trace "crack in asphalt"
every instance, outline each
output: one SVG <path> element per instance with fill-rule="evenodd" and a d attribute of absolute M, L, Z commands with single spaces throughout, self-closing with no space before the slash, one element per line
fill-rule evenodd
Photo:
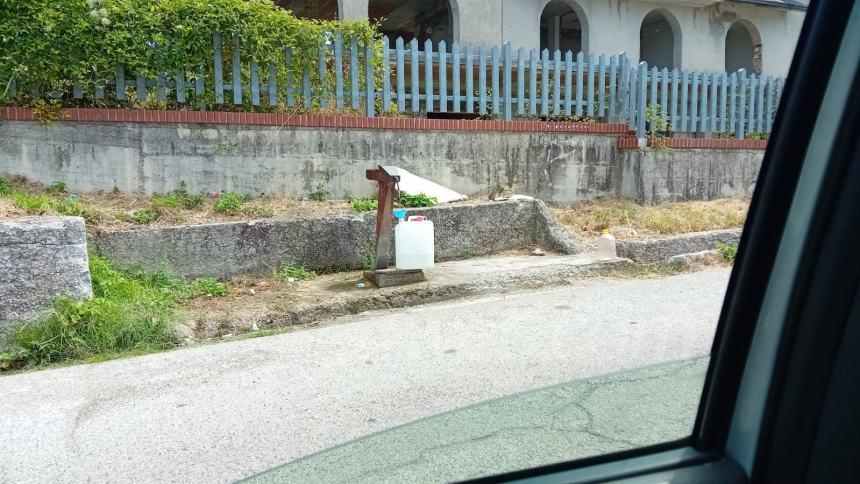
<path fill-rule="evenodd" d="M 560 433 L 569 443 L 574 444 L 573 434 L 580 433 L 625 448 L 634 448 L 644 444 L 600 433 L 594 428 L 595 422 L 594 414 L 584 403 L 599 390 L 620 383 L 636 383 L 657 380 L 672 377 L 692 368 L 699 364 L 698 360 L 676 364 L 673 368 L 656 370 L 656 374 L 641 377 L 609 379 L 599 382 L 583 382 L 588 388 L 579 395 L 570 396 L 576 400 L 568 402 L 549 413 L 539 416 L 538 419 L 552 419 L 568 412 L 572 409 L 576 409 L 584 415 L 584 422 L 571 427 L 559 422 L 536 422 L 532 425 L 519 425 L 509 426 L 471 437 L 450 442 L 441 443 L 420 449 L 417 456 L 411 459 L 382 467 L 373 468 L 354 476 L 350 476 L 349 480 L 360 481 L 370 478 L 387 475 L 390 471 L 399 470 L 419 464 L 432 462 L 432 454 L 461 446 L 488 441 L 511 434 L 515 437 L 520 433 L 537 431 Z M 561 386 L 555 390 L 567 390 Z M 554 390 L 551 388 L 539 390 Z"/>

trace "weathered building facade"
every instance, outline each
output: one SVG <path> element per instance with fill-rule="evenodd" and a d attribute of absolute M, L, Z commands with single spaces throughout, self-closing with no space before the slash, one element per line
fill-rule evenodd
<path fill-rule="evenodd" d="M 368 18 L 379 21 L 382 30 L 391 38 L 402 36 L 407 41 L 412 39 L 467 43 L 474 45 L 496 45 L 509 41 L 514 49 L 521 47 L 575 52 L 579 51 L 610 54 L 625 51 L 634 61 L 645 60 L 652 66 L 707 71 L 733 71 L 743 67 L 751 72 L 782 76 L 787 72 L 806 9 L 806 0 L 277 0 L 278 4 L 302 16 L 322 18 Z"/>

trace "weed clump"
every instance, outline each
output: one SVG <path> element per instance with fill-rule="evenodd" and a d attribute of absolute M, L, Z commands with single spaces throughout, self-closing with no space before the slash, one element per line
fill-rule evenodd
<path fill-rule="evenodd" d="M 737 245 L 731 244 L 726 244 L 719 242 L 717 244 L 717 249 L 723 259 L 727 262 L 734 263 L 736 258 L 738 248 Z"/>
<path fill-rule="evenodd" d="M 26 323 L 11 332 L 7 348 L 0 353 L 0 369 L 30 367 L 70 360 L 80 360 L 99 355 L 133 351 L 150 351 L 168 348 L 176 344 L 176 335 L 169 319 L 175 304 L 187 294 L 182 281 L 164 276 L 154 277 L 127 274 L 115 268 L 105 258 L 90 256 L 90 268 L 93 286 L 93 299 L 74 301 L 65 296 L 58 299 L 50 312 L 35 321 Z"/>
<path fill-rule="evenodd" d="M 376 211 L 378 207 L 378 200 L 374 198 L 354 198 L 351 200 L 351 204 L 353 211 L 358 213 L 372 211 Z"/>
<path fill-rule="evenodd" d="M 291 279 L 298 281 L 312 279 L 317 276 L 316 272 L 309 270 L 303 266 L 298 266 L 290 264 L 286 264 L 277 270 L 276 274 L 277 278 L 287 282 Z"/>
<path fill-rule="evenodd" d="M 235 215 L 239 213 L 239 210 L 244 201 L 243 197 L 234 192 L 225 192 L 218 200 L 215 204 L 214 209 L 215 212 L 228 215 Z"/>
<path fill-rule="evenodd" d="M 10 333 L 6 347 L 0 349 L 0 371 L 12 369 L 32 367 L 61 362 L 108 358 L 127 353 L 144 353 L 171 348 L 178 343 L 173 321 L 176 308 L 181 303 L 201 295 L 221 296 L 227 294 L 229 286 L 210 278 L 197 279 L 191 282 L 171 276 L 163 270 L 150 274 L 141 271 L 132 273 L 117 269 L 107 259 L 91 254 L 89 261 L 93 290 L 93 299 L 75 301 L 65 296 L 58 299 L 51 310 L 41 317 L 17 327 Z"/>
<path fill-rule="evenodd" d="M 431 207 L 438 204 L 438 199 L 427 195 L 423 193 L 415 194 L 410 194 L 401 190 L 399 197 L 399 205 L 403 207 L 413 208 L 422 207 Z"/>

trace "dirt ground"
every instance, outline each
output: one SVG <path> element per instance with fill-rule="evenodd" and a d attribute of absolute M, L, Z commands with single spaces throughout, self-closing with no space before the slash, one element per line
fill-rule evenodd
<path fill-rule="evenodd" d="M 305 198 L 265 196 L 244 199 L 233 214 L 220 213 L 214 208 L 222 194 L 179 194 L 175 192 L 149 197 L 117 193 L 97 192 L 74 192 L 61 186 L 47 186 L 14 177 L 6 180 L 5 193 L 0 191 L 0 218 L 13 218 L 28 215 L 80 215 L 86 219 L 88 227 L 104 230 L 117 230 L 146 227 L 233 221 L 254 218 L 274 218 L 287 219 L 324 217 L 353 212 L 348 200 L 330 200 L 318 201 Z M 148 211 L 156 215 L 145 223 L 137 214 Z M 192 208 L 185 206 L 190 200 L 196 205 Z"/>

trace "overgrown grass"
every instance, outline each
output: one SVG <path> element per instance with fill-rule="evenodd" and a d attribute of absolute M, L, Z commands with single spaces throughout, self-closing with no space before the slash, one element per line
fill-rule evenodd
<path fill-rule="evenodd" d="M 727 262 L 734 263 L 736 258 L 738 248 L 737 245 L 731 244 L 726 244 L 719 242 L 717 244 L 717 249 L 723 259 Z"/>
<path fill-rule="evenodd" d="M 235 215 L 239 213 L 239 209 L 245 201 L 243 197 L 234 192 L 226 192 L 219 198 L 214 207 L 215 212 L 230 215 Z"/>
<path fill-rule="evenodd" d="M 83 194 L 72 193 L 62 181 L 47 186 L 31 182 L 22 177 L 0 178 L 0 199 L 8 200 L 17 210 L 16 215 L 66 215 L 83 217 L 88 225 L 106 227 L 124 223 L 142 225 L 155 223 L 180 224 L 193 220 L 202 221 L 227 217 L 243 217 L 266 218 L 274 216 L 276 203 L 289 207 L 296 203 L 291 200 L 254 199 L 248 200 L 230 191 L 218 197 L 198 193 L 190 193 L 185 182 L 181 182 L 178 188 L 164 194 L 155 193 L 151 197 L 121 196 L 116 189 L 112 195 L 99 192 Z"/>
<path fill-rule="evenodd" d="M 603 230 L 625 237 L 638 235 L 645 236 L 677 234 L 738 227 L 742 226 L 745 220 L 750 200 L 741 198 L 733 198 L 702 202 L 681 202 L 650 206 L 641 205 L 628 200 L 617 198 L 603 198 L 597 200 L 579 203 L 570 207 L 552 209 L 557 218 L 570 229 L 581 234 L 598 236 Z"/>
<path fill-rule="evenodd" d="M 310 195 L 312 200 L 317 201 L 324 201 L 328 200 L 331 194 L 327 187 L 323 183 L 318 183 L 315 188 Z"/>
<path fill-rule="evenodd" d="M 224 295 L 227 289 L 215 280 L 201 279 L 191 282 L 170 276 L 163 271 L 152 274 L 123 272 L 101 257 L 91 254 L 89 263 L 93 287 L 93 299 L 74 301 L 65 296 L 57 300 L 52 310 L 41 318 L 24 324 L 11 332 L 6 347 L 0 351 L 0 370 L 32 367 L 68 361 L 107 359 L 113 355 L 127 353 L 144 353 L 166 349 L 177 345 L 177 338 L 173 320 L 176 308 L 180 303 L 202 294 Z"/>
<path fill-rule="evenodd" d="M 317 276 L 316 272 L 309 270 L 303 266 L 298 266 L 290 264 L 287 264 L 278 269 L 276 273 L 277 278 L 286 281 L 293 279 L 297 281 L 313 279 Z"/>
<path fill-rule="evenodd" d="M 352 198 L 350 201 L 353 211 L 358 213 L 372 211 L 376 211 L 378 207 L 378 200 L 374 198 Z"/>
<path fill-rule="evenodd" d="M 417 207 L 431 207 L 438 204 L 438 199 L 427 195 L 423 193 L 411 194 L 404 191 L 399 192 L 399 199 L 398 204 L 402 207 L 414 208 Z"/>
<path fill-rule="evenodd" d="M 225 296 L 228 292 L 228 286 L 226 283 L 220 282 L 213 278 L 200 278 L 195 281 L 195 288 L 199 295 L 216 296 Z"/>

